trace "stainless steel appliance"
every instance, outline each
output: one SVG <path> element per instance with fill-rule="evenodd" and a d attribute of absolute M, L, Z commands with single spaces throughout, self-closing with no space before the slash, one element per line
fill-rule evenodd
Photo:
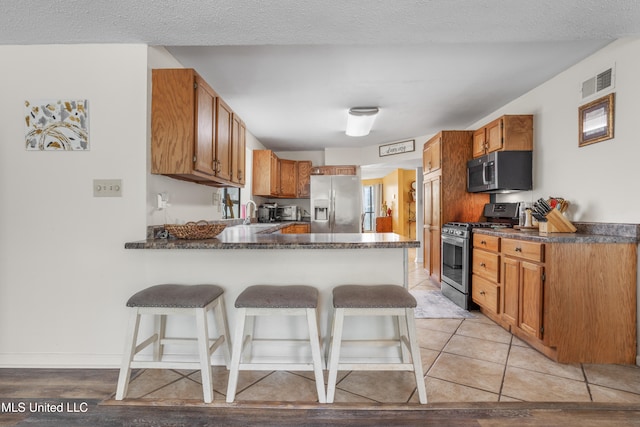
<path fill-rule="evenodd" d="M 289 205 L 278 208 L 279 214 L 282 221 L 294 221 L 299 220 L 301 216 L 299 207 L 294 205 Z"/>
<path fill-rule="evenodd" d="M 455 222 L 445 223 L 442 228 L 442 247 L 441 290 L 443 294 L 457 305 L 468 310 L 474 306 L 471 298 L 472 234 L 473 228 L 500 228 L 511 227 L 518 223 L 518 203 L 490 203 L 485 205 L 483 215 L 487 220 L 486 222 L 473 222 L 469 223 Z"/>
<path fill-rule="evenodd" d="M 312 175 L 310 184 L 311 196 L 310 200 L 311 216 L 311 233 L 361 233 L 362 196 L 362 188 L 359 176 L 339 175 Z"/>
<path fill-rule="evenodd" d="M 277 203 L 266 203 L 259 206 L 257 216 L 258 222 L 263 223 L 275 222 L 280 220 L 278 213 Z"/>
<path fill-rule="evenodd" d="M 515 191 L 532 190 L 532 151 L 496 151 L 475 159 L 468 161 L 467 166 L 467 191 L 473 193 L 481 192 L 492 193 L 505 193 Z"/>

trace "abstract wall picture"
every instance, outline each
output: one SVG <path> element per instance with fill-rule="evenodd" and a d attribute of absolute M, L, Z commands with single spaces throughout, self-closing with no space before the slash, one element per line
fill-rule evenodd
<path fill-rule="evenodd" d="M 31 151 L 89 151 L 88 112 L 88 100 L 56 100 L 54 101 L 25 101 L 25 121 L 26 129 L 25 136 L 26 150 Z"/>

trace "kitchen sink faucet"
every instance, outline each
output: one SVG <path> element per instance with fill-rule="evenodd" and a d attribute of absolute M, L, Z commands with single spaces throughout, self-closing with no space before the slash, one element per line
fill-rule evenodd
<path fill-rule="evenodd" d="M 250 200 L 246 203 L 245 208 L 245 216 L 244 225 L 249 225 L 251 222 L 251 214 L 249 208 L 250 204 L 253 204 L 254 210 L 255 213 L 257 211 L 257 207 L 256 203 L 252 200 Z"/>

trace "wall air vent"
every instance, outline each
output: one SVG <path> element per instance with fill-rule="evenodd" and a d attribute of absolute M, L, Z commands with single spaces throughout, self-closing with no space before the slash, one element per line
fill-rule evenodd
<path fill-rule="evenodd" d="M 614 87 L 614 67 L 611 67 L 582 82 L 581 89 L 581 96 L 582 100 L 602 94 L 604 92 L 610 92 Z"/>

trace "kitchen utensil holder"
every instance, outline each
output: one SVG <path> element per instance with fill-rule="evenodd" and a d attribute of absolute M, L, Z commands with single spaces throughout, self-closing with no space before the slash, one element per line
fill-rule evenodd
<path fill-rule="evenodd" d="M 539 222 L 539 232 L 544 233 L 571 233 L 577 231 L 576 227 L 557 209 L 551 209 L 545 216 L 548 222 Z"/>

